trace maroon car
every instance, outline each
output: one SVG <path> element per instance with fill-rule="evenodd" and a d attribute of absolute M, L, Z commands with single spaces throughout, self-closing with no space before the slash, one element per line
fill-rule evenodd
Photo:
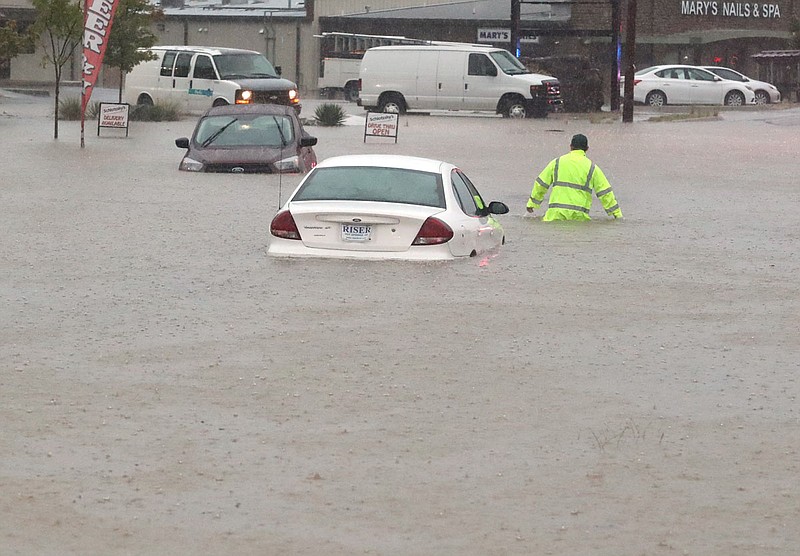
<path fill-rule="evenodd" d="M 179 148 L 188 149 L 179 166 L 179 170 L 202 172 L 240 173 L 305 173 L 314 167 L 317 162 L 313 147 L 318 141 L 305 131 L 294 109 L 288 106 L 265 104 L 214 106 L 199 119 L 191 139 L 183 137 L 174 141 Z"/>

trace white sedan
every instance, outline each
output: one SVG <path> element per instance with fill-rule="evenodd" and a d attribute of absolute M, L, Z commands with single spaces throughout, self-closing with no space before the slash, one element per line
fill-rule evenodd
<path fill-rule="evenodd" d="M 669 104 L 698 104 L 739 106 L 756 104 L 754 91 L 745 84 L 727 80 L 701 68 L 684 65 L 661 65 L 644 69 L 635 73 L 634 82 L 634 101 L 656 107 L 660 107 Z"/>
<path fill-rule="evenodd" d="M 508 207 L 500 201 L 485 203 L 475 187 L 458 167 L 443 161 L 396 155 L 353 155 L 330 158 L 317 165 L 302 181 L 273 219 L 270 226 L 271 238 L 268 253 L 273 256 L 424 260 L 442 260 L 477 255 L 497 248 L 505 242 L 504 230 L 494 215 L 508 213 Z"/>
<path fill-rule="evenodd" d="M 725 79 L 742 83 L 754 91 L 756 104 L 760 104 L 779 103 L 781 99 L 781 93 L 775 86 L 767 82 L 752 79 L 737 71 L 729 68 L 713 66 L 703 66 L 703 68 Z"/>

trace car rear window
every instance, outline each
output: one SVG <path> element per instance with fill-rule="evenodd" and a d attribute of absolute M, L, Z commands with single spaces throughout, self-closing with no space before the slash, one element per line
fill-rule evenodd
<path fill-rule="evenodd" d="M 301 188 L 291 200 L 296 201 L 331 200 L 366 201 L 400 203 L 445 208 L 444 194 L 440 174 L 405 169 L 374 167 L 334 167 L 330 168 L 316 168 L 308 177 Z"/>

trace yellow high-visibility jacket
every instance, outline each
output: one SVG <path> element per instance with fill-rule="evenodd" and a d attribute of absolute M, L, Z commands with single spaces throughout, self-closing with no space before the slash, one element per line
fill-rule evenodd
<path fill-rule="evenodd" d="M 548 190 L 552 186 L 547 210 L 542 221 L 565 220 L 590 220 L 589 213 L 592 201 L 592 191 L 598 197 L 607 213 L 615 218 L 622 218 L 622 213 L 609 183 L 601 169 L 588 158 L 584 150 L 576 149 L 551 161 L 536 179 L 527 206 L 536 209 L 541 205 Z"/>

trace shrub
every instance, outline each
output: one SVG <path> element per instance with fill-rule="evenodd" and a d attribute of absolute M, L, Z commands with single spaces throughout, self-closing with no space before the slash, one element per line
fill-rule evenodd
<path fill-rule="evenodd" d="M 67 121 L 73 121 L 80 120 L 81 98 L 69 97 L 59 101 L 59 119 Z M 90 102 L 87 108 L 85 116 L 86 120 L 96 120 L 99 115 L 99 102 Z"/>
<path fill-rule="evenodd" d="M 316 108 L 314 118 L 318 125 L 323 126 L 338 126 L 342 125 L 346 117 L 344 110 L 339 105 L 331 103 L 324 103 Z"/>
<path fill-rule="evenodd" d="M 158 102 L 152 105 L 146 104 L 131 106 L 130 119 L 134 121 L 176 121 L 181 119 L 182 114 L 179 106 L 176 102 L 168 101 L 163 102 Z"/>

